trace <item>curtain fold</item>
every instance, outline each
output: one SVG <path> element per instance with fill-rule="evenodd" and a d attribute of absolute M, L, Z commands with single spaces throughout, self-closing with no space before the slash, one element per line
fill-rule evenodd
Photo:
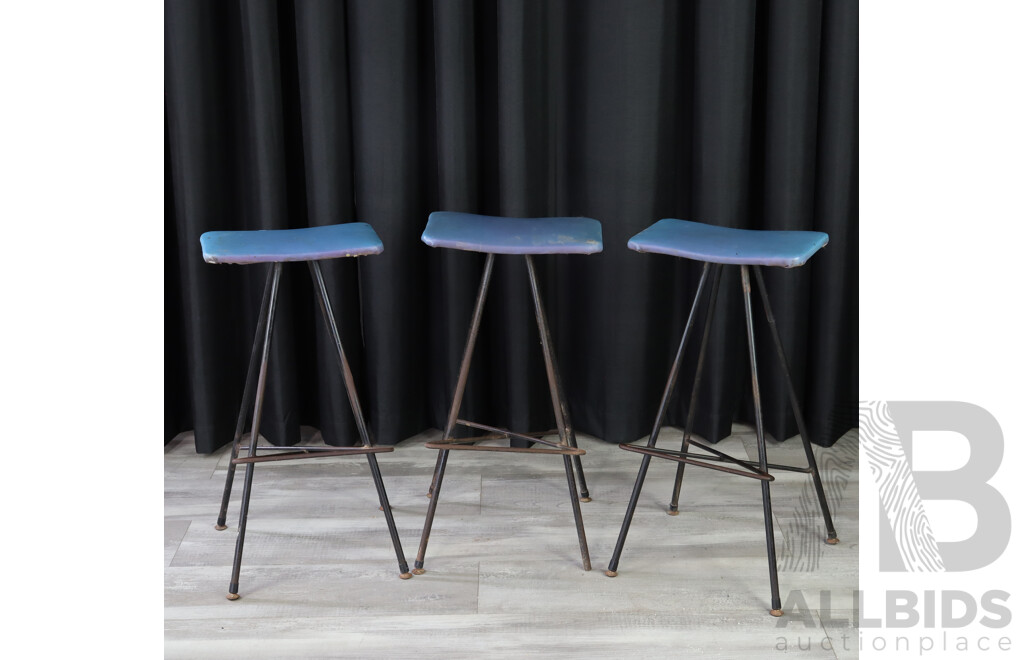
<path fill-rule="evenodd" d="M 321 226 L 357 220 L 355 209 L 347 24 L 344 4 L 330 1 L 296 3 L 294 7 L 294 31 L 300 132 L 307 213 L 306 221 L 309 226 Z M 310 419 L 319 419 L 319 427 L 327 438 L 353 438 L 356 432 L 351 407 L 338 403 L 348 401 L 333 342 L 325 324 L 317 320 L 314 324 L 315 350 L 304 352 L 312 357 L 315 388 L 306 396 L 317 405 L 309 414 Z M 343 337 L 361 337 L 359 285 L 357 263 L 349 258 L 324 261 L 321 266 L 328 292 L 336 313 L 336 322 Z M 361 342 L 350 342 L 345 351 L 361 392 L 366 384 L 360 376 L 366 371 Z"/>
<path fill-rule="evenodd" d="M 165 4 L 166 264 L 165 439 L 194 428 L 198 452 L 210 452 L 231 440 L 267 268 L 203 264 L 197 237 L 208 230 L 286 228 L 365 220 L 382 236 L 383 254 L 324 262 L 324 272 L 369 424 L 378 442 L 390 445 L 425 429 L 444 426 L 483 263 L 481 254 L 427 248 L 419 239 L 428 214 L 438 209 L 515 216 L 584 215 L 602 221 L 605 250 L 599 255 L 534 257 L 575 427 L 610 442 L 632 442 L 648 432 L 700 275 L 700 264 L 627 250 L 627 238 L 663 216 L 733 227 L 826 230 L 831 243 L 802 269 L 765 269 L 766 282 L 813 441 L 828 446 L 857 422 L 857 4 L 816 0 L 566 1 L 243 0 L 219 3 L 175 0 Z M 303 265 L 285 265 L 261 433 L 277 444 L 295 444 L 301 423 L 319 427 L 329 444 L 348 445 L 358 441 L 337 363 Z M 524 260 L 498 256 L 462 415 L 521 431 L 554 427 Z M 715 442 L 729 434 L 732 421 L 751 422 L 750 380 L 738 269 L 725 270 L 693 430 Z M 780 440 L 797 433 L 766 322 L 755 324 L 767 432 Z M 683 366 L 667 423 L 684 424 L 698 345 L 694 340 Z"/>

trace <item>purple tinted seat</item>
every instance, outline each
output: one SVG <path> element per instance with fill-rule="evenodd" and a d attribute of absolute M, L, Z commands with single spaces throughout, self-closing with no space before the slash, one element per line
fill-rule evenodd
<path fill-rule="evenodd" d="M 603 248 L 601 226 L 597 220 L 582 217 L 516 218 L 453 212 L 435 212 L 430 214 L 427 225 L 421 237 L 423 242 L 430 246 L 497 254 L 588 254 L 600 252 Z"/>
<path fill-rule="evenodd" d="M 209 263 L 245 264 L 271 262 L 307 261 L 378 254 L 383 251 L 382 242 L 370 225 L 360 222 L 347 223 L 304 228 L 272 230 L 218 231 L 205 232 L 200 237 L 204 260 Z"/>
<path fill-rule="evenodd" d="M 628 248 L 641 252 L 649 252 L 676 256 L 711 263 L 774 266 L 789 268 L 801 266 L 817 251 L 828 243 L 829 236 L 825 233 L 812 231 L 751 230 L 723 227 L 676 219 L 662 219 L 634 236 L 628 242 Z"/>

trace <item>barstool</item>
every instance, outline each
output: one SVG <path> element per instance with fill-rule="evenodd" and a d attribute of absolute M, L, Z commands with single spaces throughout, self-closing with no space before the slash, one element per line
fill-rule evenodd
<path fill-rule="evenodd" d="M 775 546 L 769 483 L 774 480 L 768 469 L 811 473 L 827 532 L 826 544 L 835 545 L 838 540 L 825 496 L 819 472 L 762 277 L 760 266 L 799 267 L 828 242 L 828 234 L 809 231 L 779 231 L 734 229 L 675 219 L 663 219 L 633 237 L 628 244 L 630 249 L 693 259 L 704 263 L 698 287 L 646 446 L 619 444 L 620 448 L 644 455 L 606 575 L 615 578 L 624 543 L 652 456 L 678 462 L 669 515 L 677 515 L 679 494 L 685 465 L 689 464 L 760 480 L 761 485 L 771 593 L 771 615 L 782 616 L 777 573 Z M 735 458 L 691 438 L 692 427 L 707 343 L 723 265 L 740 265 L 751 371 L 758 453 L 758 462 Z M 806 468 L 767 463 L 753 328 L 750 275 L 752 268 L 782 369 L 808 464 Z M 655 448 L 657 440 L 678 374 L 681 360 L 703 293 L 711 277 L 707 309 L 681 451 Z M 703 449 L 707 454 L 689 453 L 690 445 Z"/>
<path fill-rule="evenodd" d="M 579 542 L 584 570 L 591 570 L 591 564 L 579 503 L 590 501 L 580 457 L 586 452 L 578 448 L 556 362 L 551 337 L 541 299 L 531 254 L 590 254 L 602 251 L 601 225 L 597 220 L 581 217 L 515 218 L 448 212 L 435 212 L 430 215 L 421 239 L 429 246 L 481 252 L 487 255 L 448 419 L 440 441 L 426 443 L 425 447 L 439 450 L 432 482 L 428 494 L 430 500 L 413 574 L 422 574 L 426 550 L 450 450 L 464 450 L 562 455 Z M 495 254 L 523 255 L 526 263 L 559 440 L 557 443 L 543 437 L 551 432 L 518 432 L 458 418 L 493 267 Z M 513 439 L 543 444 L 548 447 L 479 446 L 472 443 L 495 438 Z M 488 434 L 462 439 L 453 439 L 456 425 L 483 431 Z M 577 492 L 574 463 L 582 498 Z"/>
<path fill-rule="evenodd" d="M 257 463 L 333 456 L 366 455 L 395 550 L 402 580 L 411 578 L 399 538 L 375 454 L 394 451 L 394 447 L 379 447 L 374 445 L 363 416 L 352 373 L 345 355 L 319 262 L 324 259 L 380 254 L 383 249 L 380 239 L 371 227 L 364 223 L 348 223 L 297 229 L 250 231 L 216 231 L 204 233 L 200 238 L 204 259 L 209 263 L 251 264 L 256 263 L 272 263 L 266 282 L 231 453 L 216 529 L 224 531 L 227 512 L 236 465 L 246 466 L 235 554 L 227 599 L 236 600 L 254 468 Z M 282 262 L 304 261 L 308 264 L 321 311 L 336 349 L 354 419 L 362 442 L 363 447 L 257 447 L 267 369 Z M 240 443 L 247 418 L 247 408 L 255 385 L 255 400 L 249 445 L 242 447 Z M 259 456 L 257 450 L 271 452 Z"/>

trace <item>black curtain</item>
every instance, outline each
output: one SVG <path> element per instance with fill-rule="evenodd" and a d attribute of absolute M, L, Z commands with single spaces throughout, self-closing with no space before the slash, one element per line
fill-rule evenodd
<path fill-rule="evenodd" d="M 844 0 L 559 1 L 167 1 L 165 5 L 166 275 L 166 439 L 194 427 L 197 451 L 210 452 L 231 440 L 267 266 L 205 265 L 197 239 L 206 230 L 287 228 L 365 220 L 374 227 L 386 247 L 380 256 L 325 262 L 325 273 L 371 427 L 380 443 L 391 444 L 445 421 L 484 256 L 426 247 L 418 240 L 429 212 L 440 209 L 517 216 L 583 215 L 602 221 L 605 249 L 596 256 L 537 257 L 545 300 L 575 426 L 609 442 L 634 441 L 648 432 L 700 273 L 700 264 L 627 250 L 627 238 L 660 218 L 673 217 L 732 227 L 817 230 L 829 233 L 831 243 L 802 269 L 764 271 L 813 441 L 827 446 L 857 422 L 857 3 Z M 295 444 L 301 423 L 319 427 L 329 444 L 352 445 L 357 434 L 304 265 L 285 266 L 262 431 L 275 444 Z M 462 415 L 524 431 L 554 427 L 523 259 L 499 256 Z M 731 422 L 753 420 L 738 268 L 725 269 L 694 432 L 716 441 L 729 434 Z M 767 431 L 780 440 L 797 433 L 765 322 L 756 325 Z M 693 344 L 667 422 L 683 425 L 695 361 Z"/>

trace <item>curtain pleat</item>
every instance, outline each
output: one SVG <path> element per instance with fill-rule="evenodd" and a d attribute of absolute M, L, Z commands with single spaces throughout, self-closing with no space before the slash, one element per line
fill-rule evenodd
<path fill-rule="evenodd" d="M 631 442 L 648 433 L 697 285 L 701 264 L 627 250 L 627 238 L 663 216 L 733 227 L 826 230 L 831 243 L 803 269 L 765 269 L 766 284 L 813 441 L 827 446 L 857 422 L 857 3 L 812 0 L 564 1 L 241 0 L 221 3 L 179 0 L 165 4 L 166 157 L 166 437 L 194 428 L 198 452 L 210 452 L 231 440 L 268 267 L 204 264 L 197 237 L 206 230 L 302 227 L 364 220 L 372 225 L 386 246 L 379 256 L 323 262 L 324 274 L 366 415 L 378 442 L 392 444 L 428 428 L 444 426 L 484 260 L 481 254 L 427 248 L 419 239 L 428 214 L 438 209 L 514 216 L 584 215 L 602 221 L 605 251 L 589 257 L 539 256 L 534 258 L 575 427 L 610 442 Z M 261 433 L 277 444 L 294 444 L 301 424 L 317 426 L 331 445 L 358 442 L 335 352 L 319 314 L 304 264 L 284 266 Z M 462 416 L 523 431 L 554 427 L 524 259 L 498 255 Z M 752 422 L 750 379 L 738 268 L 724 273 L 693 430 L 714 442 L 729 434 L 733 421 Z M 767 431 L 779 440 L 797 433 L 785 386 L 755 290 L 755 329 Z M 696 336 L 682 368 L 667 423 L 684 424 L 699 342 Z"/>
<path fill-rule="evenodd" d="M 758 155 L 763 165 L 755 176 L 760 204 L 755 207 L 761 228 L 784 230 L 813 230 L 816 163 L 821 5 L 817 0 L 799 0 L 783 7 L 779 3 L 768 5 L 766 38 L 762 50 L 765 69 L 760 99 L 763 109 L 762 147 Z M 811 271 L 803 267 L 786 272 L 766 267 L 763 271 L 797 395 L 804 400 L 808 373 L 807 353 Z M 767 431 L 778 437 L 784 437 L 787 430 L 796 429 L 786 384 L 769 328 L 759 313 L 755 327 L 758 355 L 763 357 L 764 368 L 759 370 Z M 760 297 L 754 292 L 754 308 L 760 313 Z"/>
<path fill-rule="evenodd" d="M 297 3 L 294 8 L 296 57 L 302 152 L 308 226 L 321 226 L 357 220 L 355 208 L 347 26 L 345 4 L 328 0 Z M 329 444 L 348 445 L 358 441 L 351 408 L 343 404 L 347 397 L 333 342 L 324 323 L 314 317 L 315 347 L 313 366 L 319 427 Z M 361 339 L 360 301 L 357 262 L 348 258 L 324 261 L 321 266 L 340 332 L 346 343 L 346 355 L 356 377 L 359 391 L 365 390 L 365 383 L 361 377 L 365 370 L 365 359 Z M 303 284 L 313 282 L 302 273 Z"/>

